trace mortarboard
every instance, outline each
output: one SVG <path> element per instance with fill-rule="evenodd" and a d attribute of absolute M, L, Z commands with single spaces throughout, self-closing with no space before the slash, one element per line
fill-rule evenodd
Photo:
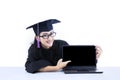
<path fill-rule="evenodd" d="M 48 20 L 47 20 L 37 23 L 26 28 L 26 29 L 33 28 L 33 30 L 36 36 L 37 35 L 38 36 L 41 32 L 45 31 L 49 31 L 53 29 L 52 23 L 53 24 L 61 22 L 60 21 L 56 19 L 50 19 Z M 39 42 L 37 40 L 38 47 L 40 47 L 39 43 L 38 45 Z"/>
<path fill-rule="evenodd" d="M 30 26 L 25 29 L 33 28 L 34 31 L 36 35 L 38 35 L 43 31 L 49 31 L 53 29 L 52 23 L 53 24 L 61 22 L 60 21 L 56 19 L 48 19 L 50 20 L 43 21 Z"/>

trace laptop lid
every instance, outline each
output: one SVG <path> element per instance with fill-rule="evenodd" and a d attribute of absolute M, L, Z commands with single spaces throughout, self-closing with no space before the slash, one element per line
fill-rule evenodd
<path fill-rule="evenodd" d="M 70 64 L 69 62 L 68 65 L 63 69 L 70 69 L 68 68 L 77 69 L 86 69 L 90 70 L 91 68 L 91 70 L 96 69 L 96 50 L 94 45 L 70 45 L 66 46 L 63 46 L 63 61 L 71 60 Z"/>

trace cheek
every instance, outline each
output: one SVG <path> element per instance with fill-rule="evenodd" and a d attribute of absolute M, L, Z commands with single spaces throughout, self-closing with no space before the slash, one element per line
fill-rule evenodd
<path fill-rule="evenodd" d="M 45 42 L 45 40 L 41 39 L 40 38 L 40 42 L 44 44 Z"/>
<path fill-rule="evenodd" d="M 50 36 L 49 41 L 54 41 L 54 39 L 55 38 L 51 37 Z"/>

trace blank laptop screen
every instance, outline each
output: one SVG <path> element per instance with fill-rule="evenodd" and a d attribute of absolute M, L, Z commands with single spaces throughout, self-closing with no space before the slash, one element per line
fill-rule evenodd
<path fill-rule="evenodd" d="M 96 66 L 96 51 L 95 46 L 91 45 L 76 45 L 78 46 L 74 45 L 70 45 L 68 46 L 63 46 L 63 61 L 71 60 L 71 62 L 66 66 Z"/>

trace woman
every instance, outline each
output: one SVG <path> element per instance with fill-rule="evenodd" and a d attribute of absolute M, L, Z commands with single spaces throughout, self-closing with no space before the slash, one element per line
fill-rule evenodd
<path fill-rule="evenodd" d="M 63 62 L 62 59 L 62 47 L 63 45 L 67 45 L 69 44 L 65 41 L 61 40 L 54 40 L 54 36 L 57 34 L 53 31 L 53 27 L 52 24 L 58 23 L 61 21 L 55 19 L 51 19 L 44 21 L 33 25 L 27 28 L 27 29 L 32 28 L 33 28 L 34 31 L 36 35 L 34 42 L 30 47 L 28 51 L 28 57 L 26 63 L 25 62 L 26 71 L 30 73 L 41 72 L 56 71 L 60 70 L 66 66 L 69 62 L 71 62 L 70 60 Z M 98 46 L 96 47 L 97 59 L 100 55 L 100 50 L 98 49 L 99 47 Z"/>

